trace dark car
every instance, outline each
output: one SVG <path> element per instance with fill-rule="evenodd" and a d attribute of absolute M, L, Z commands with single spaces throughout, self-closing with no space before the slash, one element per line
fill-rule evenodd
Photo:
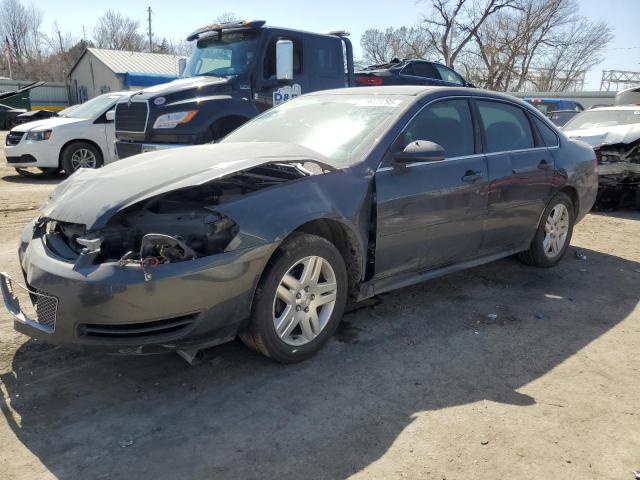
<path fill-rule="evenodd" d="M 369 66 L 355 74 L 356 85 L 363 86 L 401 85 L 459 86 L 465 86 L 474 87 L 469 83 L 458 73 L 452 69 L 439 63 L 422 60 L 409 59 L 405 60 L 395 59 L 388 63 Z"/>
<path fill-rule="evenodd" d="M 20 115 L 25 113 L 28 111 L 25 109 L 15 108 L 4 104 L 0 104 L 0 130 L 8 130 L 12 128 L 16 125 L 16 118 Z"/>
<path fill-rule="evenodd" d="M 347 302 L 356 302 L 377 294 L 515 254 L 528 264 L 547 268 L 559 263 L 567 250 L 575 223 L 581 220 L 592 207 L 598 189 L 593 150 L 584 143 L 569 140 L 532 106 L 510 96 L 473 89 L 407 86 L 332 90 L 302 96 L 258 116 L 217 143 L 148 153 L 95 170 L 81 169 L 57 187 L 37 218 L 24 229 L 18 252 L 28 292 L 4 273 L 0 283 L 7 308 L 15 316 L 15 329 L 44 341 L 120 353 L 146 354 L 169 350 L 188 352 L 228 341 L 239 335 L 248 346 L 280 362 L 296 362 L 316 352 L 336 330 Z"/>
<path fill-rule="evenodd" d="M 14 121 L 12 126 L 16 126 L 21 124 L 53 117 L 57 115 L 56 111 L 46 110 L 41 110 L 34 110 L 25 112 L 17 115 Z"/>
<path fill-rule="evenodd" d="M 555 111 L 552 111 L 546 114 L 547 116 L 556 126 L 561 127 L 563 126 L 570 120 L 580 112 L 576 110 L 559 110 Z"/>

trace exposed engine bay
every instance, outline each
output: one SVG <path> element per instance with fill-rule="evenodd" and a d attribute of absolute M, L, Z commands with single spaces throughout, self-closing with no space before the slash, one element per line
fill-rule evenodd
<path fill-rule="evenodd" d="M 52 252 L 65 260 L 75 262 L 84 257 L 82 263 L 117 262 L 121 265 L 140 264 L 146 279 L 150 279 L 150 269 L 166 263 L 181 262 L 224 252 L 239 232 L 239 227 L 234 220 L 216 212 L 216 206 L 230 202 L 239 197 L 273 186 L 314 174 L 313 170 L 323 168 L 314 163 L 308 169 L 300 163 L 273 163 L 263 165 L 203 184 L 171 191 L 134 204 L 115 214 L 104 227 L 94 232 L 87 232 L 82 225 L 43 219 L 39 225 L 47 246 Z"/>
<path fill-rule="evenodd" d="M 598 207 L 611 208 L 633 204 L 640 209 L 640 139 L 628 144 L 605 144 L 594 148 L 599 166 L 599 192 L 597 201 Z"/>

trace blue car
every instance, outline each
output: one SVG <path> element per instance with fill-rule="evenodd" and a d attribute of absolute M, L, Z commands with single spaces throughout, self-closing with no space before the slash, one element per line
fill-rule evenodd
<path fill-rule="evenodd" d="M 523 100 L 529 103 L 544 114 L 547 114 L 554 111 L 563 110 L 572 110 L 578 112 L 585 111 L 583 105 L 576 101 L 556 98 L 530 98 L 523 98 Z"/>

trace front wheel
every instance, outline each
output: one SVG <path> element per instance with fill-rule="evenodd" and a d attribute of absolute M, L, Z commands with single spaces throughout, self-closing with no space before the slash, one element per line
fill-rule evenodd
<path fill-rule="evenodd" d="M 281 363 L 294 363 L 308 358 L 320 349 L 335 331 L 342 317 L 347 297 L 348 280 L 344 260 L 334 245 L 322 237 L 305 234 L 295 234 L 282 245 L 270 263 L 261 280 L 255 295 L 250 323 L 247 329 L 240 333 L 240 337 L 247 346 Z"/>
<path fill-rule="evenodd" d="M 100 150 L 90 143 L 84 142 L 76 142 L 67 146 L 62 153 L 62 167 L 67 175 L 70 175 L 81 168 L 89 168 L 93 169 L 100 168 L 104 162 Z"/>
<path fill-rule="evenodd" d="M 564 256 L 570 244 L 575 220 L 573 202 L 565 193 L 560 192 L 551 199 L 543 214 L 541 220 L 529 249 L 518 256 L 524 263 L 540 267 L 551 267 L 556 265 Z"/>

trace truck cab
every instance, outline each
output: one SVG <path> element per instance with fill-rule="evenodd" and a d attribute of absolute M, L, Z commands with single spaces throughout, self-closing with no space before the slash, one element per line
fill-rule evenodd
<path fill-rule="evenodd" d="M 116 151 L 119 159 L 147 151 L 211 142 L 223 137 L 248 120 L 274 106 L 305 93 L 354 85 L 352 46 L 344 31 L 322 34 L 266 26 L 264 21 L 245 21 L 210 25 L 193 32 L 186 40 L 196 43 L 180 79 L 142 90 L 115 106 Z"/>

